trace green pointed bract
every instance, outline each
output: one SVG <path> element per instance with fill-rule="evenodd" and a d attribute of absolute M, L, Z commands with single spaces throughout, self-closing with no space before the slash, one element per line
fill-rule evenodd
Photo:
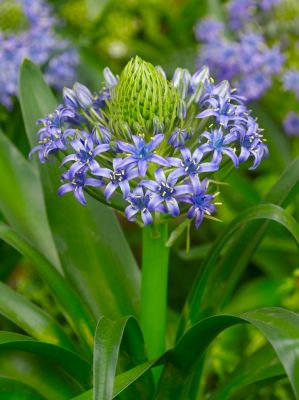
<path fill-rule="evenodd" d="M 123 134 L 120 127 L 128 125 L 133 132 L 152 135 L 154 126 L 164 126 L 164 132 L 166 133 L 170 131 L 177 116 L 178 97 L 178 93 L 171 83 L 164 78 L 160 72 L 156 70 L 154 66 L 138 57 L 135 57 L 129 61 L 120 76 L 118 83 L 112 91 L 111 95 L 111 99 L 108 103 L 109 115 L 110 122 L 115 133 Z"/>
<path fill-rule="evenodd" d="M 5 0 L 0 2 L 0 31 L 5 32 L 14 32 L 19 31 L 25 28 L 28 22 L 23 12 L 22 5 L 12 0 Z"/>

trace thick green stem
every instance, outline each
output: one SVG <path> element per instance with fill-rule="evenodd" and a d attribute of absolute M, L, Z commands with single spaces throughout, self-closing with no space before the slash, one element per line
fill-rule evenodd
<path fill-rule="evenodd" d="M 141 297 L 141 323 L 149 358 L 152 359 L 162 354 L 165 349 L 166 323 L 167 307 L 167 291 L 168 269 L 169 250 L 166 246 L 168 235 L 168 224 L 161 224 L 157 225 L 143 227 L 142 246 L 142 274 Z"/>

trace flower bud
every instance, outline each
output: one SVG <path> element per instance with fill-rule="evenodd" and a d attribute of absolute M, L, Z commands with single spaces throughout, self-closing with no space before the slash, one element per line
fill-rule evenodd
<path fill-rule="evenodd" d="M 109 116 L 115 129 L 118 121 L 127 122 L 131 129 L 138 125 L 142 131 L 152 133 L 154 118 L 158 118 L 161 124 L 168 128 L 172 126 L 177 114 L 178 98 L 178 94 L 175 88 L 163 76 L 160 71 L 157 71 L 153 65 L 144 61 L 137 56 L 127 64 L 122 73 L 117 84 L 113 89 L 111 93 L 111 99 L 108 105 L 109 109 Z"/>
<path fill-rule="evenodd" d="M 191 78 L 191 74 L 190 73 L 187 69 L 177 68 L 175 71 L 173 78 L 174 86 L 179 92 L 182 98 L 184 99 L 188 93 L 189 86 Z"/>
<path fill-rule="evenodd" d="M 159 66 L 155 66 L 155 68 L 162 76 L 165 80 L 167 79 L 166 74 L 164 70 L 161 66 L 157 65 Z"/>
<path fill-rule="evenodd" d="M 197 71 L 192 75 L 190 83 L 193 93 L 193 100 L 197 103 L 199 102 L 205 89 L 205 84 L 208 82 L 209 78 L 209 68 L 205 65 L 202 69 Z"/>
<path fill-rule="evenodd" d="M 96 143 L 102 143 L 109 144 L 112 136 L 110 131 L 106 128 L 105 127 L 100 125 L 96 125 L 93 130 L 92 132 L 94 139 Z"/>
<path fill-rule="evenodd" d="M 92 106 L 93 102 L 92 94 L 91 93 L 87 87 L 77 82 L 77 83 L 74 84 L 73 89 L 76 96 L 76 98 L 78 102 L 82 108 L 88 108 Z"/>
<path fill-rule="evenodd" d="M 78 107 L 78 103 L 76 99 L 76 95 L 74 91 L 71 89 L 64 87 L 63 90 L 63 96 L 64 104 L 69 107 L 77 109 L 76 108 Z"/>
<path fill-rule="evenodd" d="M 223 98 L 226 99 L 228 98 L 231 92 L 231 90 L 229 82 L 226 79 L 219 84 L 214 87 L 213 91 L 213 95 L 218 95 L 218 96 Z"/>
<path fill-rule="evenodd" d="M 103 72 L 104 77 L 107 87 L 111 88 L 112 87 L 116 85 L 118 81 L 117 77 L 116 77 L 108 67 L 106 67 Z"/>

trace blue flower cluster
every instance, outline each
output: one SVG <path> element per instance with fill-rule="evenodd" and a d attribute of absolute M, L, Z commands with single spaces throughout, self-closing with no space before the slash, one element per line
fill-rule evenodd
<path fill-rule="evenodd" d="M 270 11 L 273 7 L 279 4 L 283 0 L 231 0 L 227 3 L 227 7 L 229 16 L 229 23 L 232 30 L 243 29 L 246 24 L 253 19 L 256 12 L 260 10 L 266 12 Z"/>
<path fill-rule="evenodd" d="M 267 45 L 263 35 L 250 30 L 243 32 L 238 30 L 237 37 L 233 40 L 227 39 L 224 34 L 224 25 L 221 31 L 219 25 L 218 30 L 214 28 L 215 21 L 210 19 L 206 19 L 198 23 L 196 30 L 197 37 L 202 39 L 203 43 L 198 61 L 198 66 L 208 64 L 218 79 L 225 79 L 232 80 L 236 86 L 249 101 L 261 97 L 272 84 L 273 77 L 281 72 L 284 62 L 284 57 L 278 46 L 274 45 L 270 47 Z M 202 33 L 203 27 L 206 33 L 204 38 Z"/>
<path fill-rule="evenodd" d="M 61 166 L 67 166 L 68 170 L 61 175 L 63 183 L 58 192 L 59 196 L 72 191 L 79 203 L 86 204 L 84 189 L 89 186 L 103 190 L 106 201 L 113 206 L 113 197 L 116 192 L 120 193 L 127 204 L 123 211 L 129 221 L 138 220 L 146 224 L 152 223 L 156 213 L 176 217 L 181 213 L 186 213 L 187 217 L 195 220 L 195 227 L 199 227 L 204 217 L 209 216 L 216 211 L 214 200 L 217 193 L 209 193 L 209 176 L 219 169 L 225 163 L 232 162 L 234 167 L 248 160 L 252 160 L 250 168 L 256 168 L 268 153 L 264 138 L 255 118 L 251 116 L 241 97 L 237 96 L 227 81 L 216 85 L 210 77 L 208 68 L 204 67 L 193 75 L 186 69 L 177 69 L 171 81 L 167 81 L 161 67 L 155 68 L 137 57 L 131 61 L 136 78 L 134 84 L 138 81 L 138 69 L 143 67 L 142 76 L 149 75 L 149 83 L 155 79 L 163 85 L 169 85 L 174 94 L 173 107 L 176 107 L 176 115 L 173 123 L 156 115 L 143 126 L 139 115 L 139 122 L 128 123 L 120 120 L 118 125 L 112 124 L 110 111 L 111 105 L 110 100 L 124 84 L 124 78 L 114 76 L 107 67 L 104 72 L 105 82 L 103 89 L 93 95 L 88 88 L 78 83 L 71 89 L 64 89 L 64 102 L 50 115 L 39 121 L 42 126 L 38 132 L 38 145 L 32 149 L 30 156 L 37 152 L 41 163 L 46 162 L 52 154 L 61 159 Z M 137 107 L 134 101 L 139 101 L 138 106 L 148 103 L 141 96 L 143 88 L 138 86 L 139 96 L 130 98 L 131 91 L 125 97 L 125 105 L 130 104 L 134 113 Z M 156 92 L 147 92 L 153 99 L 162 93 L 161 88 Z M 151 105 L 147 104 L 144 115 L 151 115 Z M 162 104 L 159 103 L 158 111 L 162 111 Z M 127 80 L 132 84 L 132 79 L 130 75 Z M 125 118 L 130 111 L 126 108 Z"/>
<path fill-rule="evenodd" d="M 17 81 L 19 65 L 25 57 L 44 67 L 45 76 L 49 84 L 58 89 L 62 89 L 63 83 L 71 84 L 75 79 L 75 70 L 78 63 L 78 55 L 76 51 L 70 47 L 70 43 L 66 40 L 61 40 L 54 31 L 54 29 L 58 22 L 51 14 L 51 8 L 42 0 L 14 0 L 5 2 L 11 7 L 13 3 L 20 6 L 26 20 L 25 26 L 18 30 L 14 31 L 2 31 L 0 26 L 0 85 L 1 89 L 0 96 L 0 103 L 7 108 L 11 108 L 12 104 L 12 97 L 16 96 L 18 91 Z"/>
<path fill-rule="evenodd" d="M 292 41 L 280 34 L 276 36 L 281 40 L 273 41 L 273 37 L 266 36 L 273 28 L 273 24 L 268 26 L 267 21 L 271 13 L 283 0 L 230 0 L 227 4 L 227 24 L 223 23 L 212 17 L 206 17 L 199 21 L 195 28 L 195 36 L 201 44 L 200 53 L 198 60 L 198 68 L 204 65 L 209 65 L 212 72 L 219 80 L 227 79 L 233 82 L 234 86 L 250 101 L 256 100 L 263 96 L 272 85 L 280 80 L 285 91 L 293 92 L 299 100 L 299 70 L 295 67 L 290 68 L 291 63 L 287 58 L 295 51 L 291 51 Z M 294 116 L 291 112 L 291 116 L 287 115 L 283 125 L 287 133 L 294 135 Z"/>

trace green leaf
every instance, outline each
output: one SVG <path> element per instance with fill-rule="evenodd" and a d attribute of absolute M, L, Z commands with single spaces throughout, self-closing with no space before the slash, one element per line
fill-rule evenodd
<path fill-rule="evenodd" d="M 44 311 L 34 304 L 30 302 L 27 298 L 17 293 L 9 287 L 1 282 L 0 283 L 0 313 L 21 328 L 30 335 L 37 339 L 64 347 L 70 350 L 75 350 L 74 346 L 71 341 L 64 332 L 58 323 L 55 322 L 53 318 Z"/>
<path fill-rule="evenodd" d="M 276 392 L 275 384 L 278 380 L 282 380 L 282 377 L 273 376 L 273 377 L 266 378 L 265 380 L 260 380 L 253 382 L 250 384 L 246 386 L 242 387 L 238 390 L 231 396 L 230 400 L 236 400 L 243 399 L 252 398 L 252 396 L 259 396 L 259 397 L 264 394 L 259 391 L 263 388 L 268 386 L 271 393 L 275 393 Z M 280 394 L 277 394 L 281 396 L 280 390 L 276 390 Z M 290 399 L 289 395 L 288 397 L 286 398 Z M 290 395 L 291 396 L 292 391 Z M 293 395 L 292 398 L 293 400 Z"/>
<path fill-rule="evenodd" d="M 232 313 L 236 314 L 261 307 L 270 307 L 284 304 L 284 300 L 294 292 L 294 282 L 289 277 L 281 279 L 271 279 L 263 277 L 259 277 L 243 284 L 236 292 L 231 300 L 227 305 L 224 310 L 227 313 Z"/>
<path fill-rule="evenodd" d="M 242 318 L 258 328 L 272 346 L 281 362 L 288 377 L 295 395 L 298 399 L 299 395 L 299 383 L 298 379 L 299 373 L 299 348 L 298 344 L 299 330 L 299 317 L 296 313 L 279 308 L 267 308 L 248 312 L 242 315 Z"/>
<path fill-rule="evenodd" d="M 280 207 L 272 204 L 262 204 L 250 208 L 241 213 L 238 217 L 234 219 L 231 223 L 219 236 L 212 247 L 202 266 L 203 273 L 192 294 L 192 305 L 190 310 L 189 308 L 187 326 L 191 326 L 202 316 L 210 315 L 222 302 L 227 290 L 226 282 L 230 277 L 230 270 L 224 269 L 221 264 L 216 264 L 221 251 L 226 244 L 235 234 L 239 235 L 238 229 L 248 222 L 257 219 L 265 219 L 275 221 L 284 226 L 293 236 L 299 244 L 299 226 L 293 217 Z"/>
<path fill-rule="evenodd" d="M 12 332 L 0 331 L 0 354 L 5 349 L 17 350 L 39 355 L 48 360 L 58 365 L 64 369 L 67 372 L 78 382 L 85 388 L 89 388 L 91 385 L 91 365 L 76 354 L 66 349 L 55 345 L 34 340 L 30 337 Z"/>
<path fill-rule="evenodd" d="M 295 396 L 299 397 L 299 382 L 297 378 L 299 373 L 299 347 L 298 343 L 299 331 L 299 316 L 293 312 L 279 308 L 267 308 L 245 313 L 239 316 L 227 315 L 220 315 L 207 318 L 202 320 L 193 326 L 178 342 L 172 351 L 171 356 L 167 362 L 159 383 L 159 388 L 157 393 L 156 400 L 170 400 L 175 398 L 177 400 L 185 400 L 189 395 L 196 368 L 209 344 L 215 339 L 218 334 L 228 327 L 241 323 L 248 322 L 260 330 L 274 349 L 291 383 Z"/>
<path fill-rule="evenodd" d="M 201 267 L 200 271 L 184 307 L 183 315 L 178 334 L 178 338 L 185 328 L 187 323 L 191 325 L 200 319 L 222 308 L 225 303 L 230 296 L 235 286 L 247 265 L 250 258 L 262 240 L 269 222 L 270 221 L 257 221 L 247 222 L 245 226 L 238 230 L 231 241 L 222 258 L 215 267 L 216 257 L 215 250 L 219 253 L 226 243 L 222 239 L 225 233 L 221 233 L 219 237 L 210 250 Z M 264 198 L 263 202 L 273 203 L 285 207 L 298 192 L 299 186 L 299 179 L 298 175 L 299 165 L 299 156 L 288 167 L 277 182 Z M 238 219 L 245 217 L 246 211 L 241 215 L 223 232 L 227 232 Z"/>
<path fill-rule="evenodd" d="M 0 377 L 4 377 L 13 380 L 29 387 L 39 394 L 42 399 L 51 400 L 68 400 L 82 392 L 82 386 L 60 367 L 56 365 L 39 355 L 11 349 L 3 349 L 0 353 Z M 19 400 L 19 398 L 14 399 Z"/>
<path fill-rule="evenodd" d="M 95 316 L 106 315 L 117 317 L 126 314 L 135 314 L 138 309 L 140 277 L 138 268 L 118 222 L 112 210 L 91 198 L 88 199 L 88 205 L 84 207 L 77 202 L 71 194 L 58 199 L 57 193 L 60 172 L 56 162 L 39 166 L 46 204 L 47 213 L 53 235 L 65 275 L 89 306 Z M 19 88 L 21 106 L 29 141 L 33 147 L 36 143 L 36 120 L 53 111 L 57 105 L 56 101 L 37 67 L 26 59 L 21 66 Z"/>
<path fill-rule="evenodd" d="M 109 400 L 114 397 L 113 393 L 118 390 L 114 383 L 116 373 L 116 369 L 120 355 L 120 347 L 125 333 L 125 329 L 133 329 L 135 333 L 134 342 L 132 344 L 134 348 L 135 358 L 137 355 L 137 360 L 145 361 L 143 338 L 136 320 L 131 317 L 125 317 L 115 321 L 105 318 L 101 318 L 98 323 L 95 336 L 93 374 L 94 372 L 94 389 L 93 400 Z M 143 387 L 143 397 L 139 396 L 138 398 L 150 399 L 150 393 L 146 393 L 145 387 Z M 123 388 L 127 378 L 117 385 Z M 147 363 L 144 370 L 144 366 L 141 367 L 141 372 L 147 370 Z M 137 374 L 140 375 L 140 369 Z"/>
<path fill-rule="evenodd" d="M 145 374 L 153 367 L 160 365 L 161 360 L 153 360 L 139 365 L 123 373 L 116 376 L 114 381 L 113 398 L 117 396 L 138 379 L 142 377 Z M 93 400 L 93 389 L 87 391 L 80 395 L 74 398 L 73 400 Z M 146 397 L 146 392 L 145 395 Z"/>
<path fill-rule="evenodd" d="M 45 400 L 45 397 L 42 396 L 37 392 L 25 384 L 15 381 L 15 380 L 3 377 L 0 377 L 0 398 L 7 400 Z"/>
<path fill-rule="evenodd" d="M 33 266 L 50 288 L 53 295 L 57 300 L 62 309 L 66 318 L 74 330 L 78 335 L 84 350 L 89 357 L 91 356 L 91 350 L 93 343 L 93 336 L 94 326 L 93 321 L 81 301 L 77 294 L 68 283 L 42 255 L 27 243 L 12 229 L 0 221 L 0 238 L 20 252 L 22 255 L 30 260 Z"/>
<path fill-rule="evenodd" d="M 93 400 L 108 400 L 112 399 L 113 395 L 114 378 L 115 376 L 117 363 L 119 355 L 121 341 L 123 336 L 125 327 L 129 319 L 125 318 L 117 321 L 113 321 L 103 317 L 98 323 L 95 335 L 94 354 L 94 391 Z"/>
<path fill-rule="evenodd" d="M 291 383 L 295 396 L 299 395 L 299 382 L 295 380 L 299 372 L 299 348 L 298 344 L 299 330 L 299 316 L 292 312 L 279 308 L 267 308 L 242 314 L 238 316 L 230 315 L 220 315 L 207 318 L 197 323 L 179 340 L 175 347 L 159 359 L 140 365 L 125 373 L 116 377 L 113 396 L 107 397 L 98 397 L 104 400 L 106 398 L 113 399 L 119 392 L 118 387 L 123 388 L 150 368 L 165 363 L 165 368 L 159 383 L 156 400 L 184 400 L 189 397 L 192 382 L 197 366 L 210 343 L 225 329 L 240 323 L 250 323 L 261 331 L 273 348 L 283 366 L 284 370 L 268 348 L 259 351 L 240 366 L 224 386 L 220 392 L 225 396 L 237 389 L 243 388 L 251 384 L 269 379 L 279 379 L 286 373 Z M 107 339 L 110 333 L 118 331 L 118 338 L 122 330 L 120 321 L 116 324 L 111 325 L 109 321 L 103 334 Z M 92 400 L 92 391 L 87 391 L 73 400 Z M 227 397 L 215 397 L 215 399 L 223 400 Z"/>
<path fill-rule="evenodd" d="M 42 188 L 37 174 L 32 165 L 23 156 L 4 134 L 0 130 L 0 179 L 1 183 L 0 200 L 0 208 L 5 218 L 9 223 L 18 233 L 22 235 L 36 248 L 44 254 L 55 267 L 61 270 L 60 264 L 57 253 L 49 227 L 42 193 Z"/>
<path fill-rule="evenodd" d="M 226 377 L 224 381 L 209 398 L 211 400 L 229 400 L 238 393 L 252 385 L 257 383 L 266 381 L 269 379 L 278 380 L 285 377 L 285 372 L 280 362 L 270 345 L 266 345 L 242 361 L 228 377 Z"/>

